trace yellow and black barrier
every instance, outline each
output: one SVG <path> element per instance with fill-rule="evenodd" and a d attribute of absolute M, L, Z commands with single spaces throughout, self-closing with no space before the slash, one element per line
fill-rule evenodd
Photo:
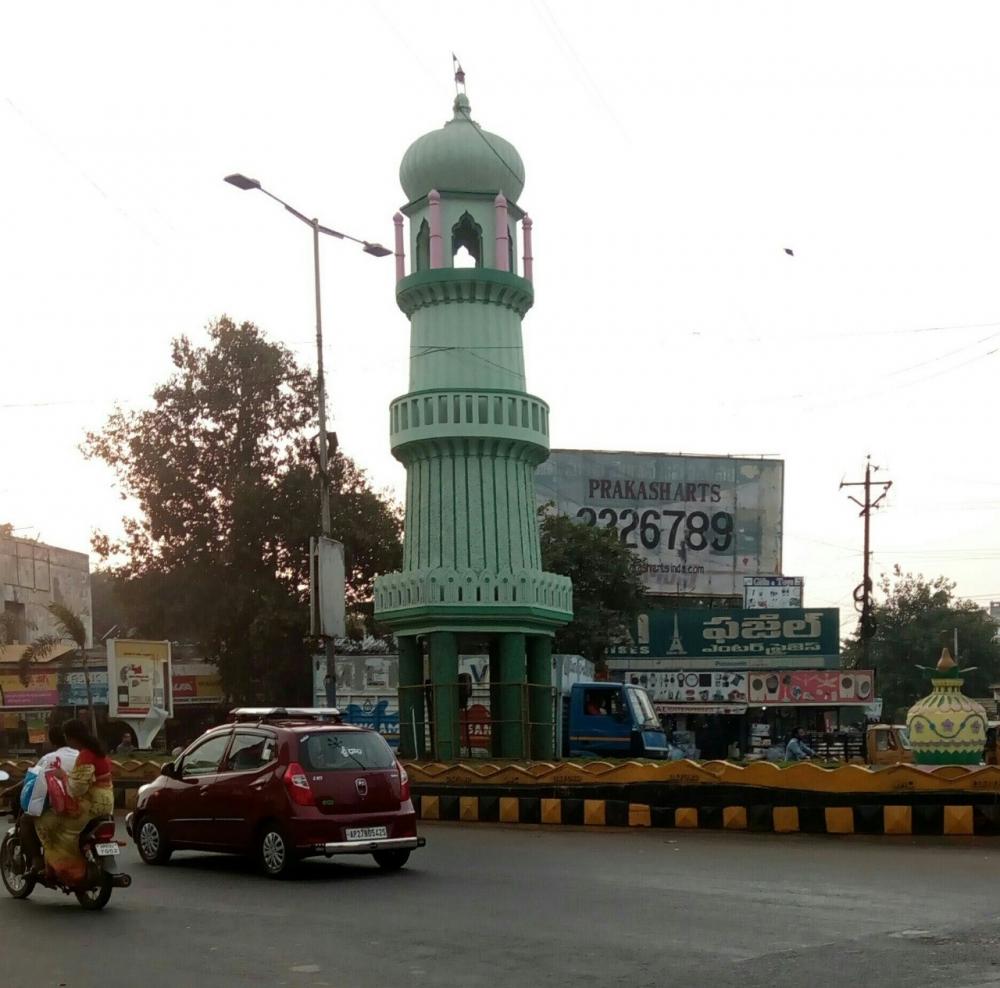
<path fill-rule="evenodd" d="M 415 795 L 414 802 L 421 820 L 581 826 L 698 829 L 779 833 L 921 835 L 971 836 L 976 835 L 1000 835 L 1000 816 L 991 808 L 975 804 L 858 804 L 845 806 L 783 805 L 761 803 L 721 806 L 657 806 L 620 799 L 592 799 L 581 796 L 553 797 L 440 793 Z"/>
<path fill-rule="evenodd" d="M 776 833 L 983 836 L 1000 836 L 1000 767 L 928 766 L 897 765 L 882 769 L 853 765 L 833 767 L 805 764 L 783 767 L 767 763 L 745 766 L 722 762 L 437 763 L 415 762 L 406 764 L 421 819 L 551 825 L 639 827 L 727 830 Z"/>

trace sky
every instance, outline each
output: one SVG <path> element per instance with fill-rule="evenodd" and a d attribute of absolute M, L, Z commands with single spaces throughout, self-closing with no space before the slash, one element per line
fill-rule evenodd
<path fill-rule="evenodd" d="M 8 5 L 0 58 L 0 520 L 58 546 L 86 551 L 94 529 L 116 533 L 126 509 L 107 467 L 83 460 L 78 444 L 119 404 L 139 409 L 169 372 L 169 341 L 182 334 L 203 341 L 205 325 L 222 314 L 253 321 L 315 366 L 311 234 L 269 199 L 224 185 L 223 175 L 243 171 L 321 222 L 368 240 L 392 243 L 392 215 L 403 202 L 397 165 L 410 142 L 451 118 L 453 50 L 463 61 L 474 118 L 518 147 L 527 169 L 521 204 L 533 217 L 536 304 L 523 324 L 529 390 L 549 401 L 555 447 L 781 456 L 785 460 L 784 573 L 804 576 L 808 606 L 840 606 L 843 632 L 854 626 L 851 592 L 861 579 L 862 522 L 839 482 L 861 479 L 868 454 L 894 486 L 872 525 L 875 577 L 893 566 L 957 580 L 957 593 L 983 604 L 1000 598 L 1000 461 L 995 442 L 1000 376 L 1000 62 L 995 56 L 1000 7 L 990 2 L 606 2 L 514 0 L 502 5 L 449 2 L 216 2 L 196 4 L 62 3 Z M 407 388 L 408 323 L 395 306 L 392 260 L 369 257 L 347 242 L 321 245 L 329 403 L 341 444 L 378 486 L 401 493 L 405 473 L 389 454 L 387 405 Z"/>

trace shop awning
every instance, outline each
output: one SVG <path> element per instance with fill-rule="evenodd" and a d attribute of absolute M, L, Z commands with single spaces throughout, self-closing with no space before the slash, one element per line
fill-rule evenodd
<path fill-rule="evenodd" d="M 654 703 L 654 708 L 657 713 L 663 715 L 689 714 L 694 715 L 740 715 L 747 712 L 747 704 L 717 703 L 691 703 Z"/>
<path fill-rule="evenodd" d="M 816 701 L 791 701 L 787 700 L 755 701 L 749 704 L 750 707 L 758 709 L 765 708 L 783 709 L 800 708 L 830 709 L 842 707 L 856 707 L 861 708 L 870 707 L 876 702 L 876 698 L 870 698 L 865 700 L 838 700 Z"/>

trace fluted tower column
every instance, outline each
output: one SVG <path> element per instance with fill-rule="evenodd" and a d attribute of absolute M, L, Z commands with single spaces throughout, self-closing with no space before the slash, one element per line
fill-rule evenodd
<path fill-rule="evenodd" d="M 534 488 L 534 470 L 549 454 L 549 407 L 526 389 L 521 321 L 533 303 L 533 284 L 516 272 L 518 224 L 526 215 L 517 204 L 523 185 L 523 163 L 513 146 L 472 122 L 467 98 L 456 97 L 453 121 L 413 143 L 403 160 L 399 175 L 409 202 L 400 210 L 410 221 L 410 273 L 397 281 L 397 304 L 410 320 L 409 392 L 390 403 L 391 452 L 407 469 L 404 569 L 376 580 L 374 613 L 401 638 L 401 743 L 405 754 L 421 754 L 425 677 L 431 680 L 428 720 L 435 757 L 453 757 L 459 754 L 458 657 L 463 635 L 489 641 L 491 656 L 491 707 L 494 755 L 551 757 L 551 695 L 551 635 L 572 617 L 572 593 L 569 579 L 542 571 Z"/>

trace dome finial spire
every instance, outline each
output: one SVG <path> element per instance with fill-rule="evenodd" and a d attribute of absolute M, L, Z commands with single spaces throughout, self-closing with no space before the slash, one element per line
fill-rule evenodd
<path fill-rule="evenodd" d="M 467 96 L 465 81 L 465 73 L 457 57 L 454 52 L 452 53 L 456 94 L 453 106 L 454 120 L 466 120 L 471 122 L 471 106 Z"/>

